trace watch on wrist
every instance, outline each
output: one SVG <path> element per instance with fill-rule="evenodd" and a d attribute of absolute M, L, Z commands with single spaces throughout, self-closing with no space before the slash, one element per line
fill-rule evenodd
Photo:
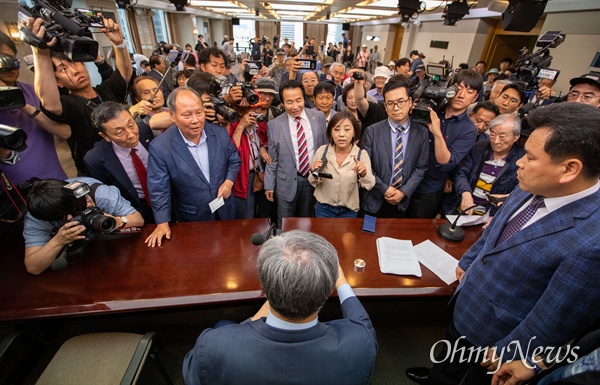
<path fill-rule="evenodd" d="M 128 218 L 127 220 L 126 216 L 121 216 L 121 220 L 123 224 L 123 226 L 126 226 L 128 222 Z"/>

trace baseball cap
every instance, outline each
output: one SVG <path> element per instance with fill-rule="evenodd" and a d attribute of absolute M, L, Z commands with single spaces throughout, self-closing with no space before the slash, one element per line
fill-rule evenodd
<path fill-rule="evenodd" d="M 328 56 L 326 56 L 323 60 L 322 66 L 325 67 L 330 66 L 334 61 L 332 57 Z"/>
<path fill-rule="evenodd" d="M 285 51 L 281 48 L 278 48 L 276 51 L 276 55 L 282 54 L 280 55 L 285 55 Z"/>
<path fill-rule="evenodd" d="M 425 71 L 425 65 L 421 64 L 419 65 L 417 65 L 415 69 L 415 72 L 420 71 Z"/>
<path fill-rule="evenodd" d="M 273 80 L 269 78 L 260 78 L 256 80 L 256 92 L 261 92 L 274 94 L 278 94 L 274 80 Z"/>
<path fill-rule="evenodd" d="M 362 48 L 367 48 L 367 46 L 368 45 L 364 44 L 363 43 Z"/>
<path fill-rule="evenodd" d="M 591 72 L 572 79 L 570 81 L 571 86 L 574 86 L 578 84 L 582 84 L 584 83 L 592 85 L 600 89 L 600 72 Z"/>
<path fill-rule="evenodd" d="M 493 68 L 491 69 L 486 73 L 489 74 L 499 74 L 499 70 L 497 68 Z"/>
<path fill-rule="evenodd" d="M 375 78 L 378 77 L 382 77 L 386 78 L 386 79 L 390 77 L 390 73 L 389 69 L 385 66 L 380 66 L 375 69 L 373 77 Z"/>

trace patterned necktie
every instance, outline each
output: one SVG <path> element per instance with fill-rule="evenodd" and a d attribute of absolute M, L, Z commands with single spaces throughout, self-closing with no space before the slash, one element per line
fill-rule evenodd
<path fill-rule="evenodd" d="M 507 223 L 504 228 L 496 244 L 497 246 L 509 238 L 522 229 L 525 224 L 532 218 L 539 208 L 545 207 L 544 199 L 540 196 L 535 195 L 532 200 L 528 206 L 520 212 Z"/>
<path fill-rule="evenodd" d="M 141 159 L 137 154 L 137 149 L 133 148 L 130 153 L 132 160 L 133 165 L 140 181 L 145 197 L 148 207 L 151 207 L 151 204 L 148 190 L 147 181 L 147 171 Z"/>
<path fill-rule="evenodd" d="M 397 134 L 395 149 L 394 164 L 392 184 L 392 187 L 399 189 L 402 185 L 403 156 L 402 128 L 400 125 L 397 129 L 398 133 Z"/>
<path fill-rule="evenodd" d="M 300 117 L 295 118 L 297 122 L 296 131 L 297 129 L 298 151 L 298 170 L 301 175 L 305 177 L 308 175 L 309 169 L 309 159 L 308 152 L 307 143 Z"/>

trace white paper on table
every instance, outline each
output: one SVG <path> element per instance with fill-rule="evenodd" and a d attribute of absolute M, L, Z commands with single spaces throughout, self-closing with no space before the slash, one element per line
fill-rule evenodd
<path fill-rule="evenodd" d="M 211 210 L 211 213 L 213 213 L 218 209 L 224 205 L 224 201 L 223 197 L 219 197 L 221 198 L 217 198 L 209 203 L 209 206 Z"/>
<path fill-rule="evenodd" d="M 421 269 L 412 242 L 408 240 L 402 240 L 386 237 L 379 237 L 376 242 L 381 273 L 388 273 L 400 275 L 413 275 L 418 277 L 422 277 Z"/>
<path fill-rule="evenodd" d="M 457 222 L 457 226 L 471 226 L 483 224 L 489 219 L 489 209 L 483 216 L 479 215 L 462 215 Z M 446 215 L 446 217 L 450 223 L 454 223 L 456 219 L 457 215 Z"/>
<path fill-rule="evenodd" d="M 459 261 L 429 240 L 427 240 L 414 247 L 419 262 L 426 267 L 446 283 L 449 285 L 456 281 L 456 275 L 455 271 Z"/>

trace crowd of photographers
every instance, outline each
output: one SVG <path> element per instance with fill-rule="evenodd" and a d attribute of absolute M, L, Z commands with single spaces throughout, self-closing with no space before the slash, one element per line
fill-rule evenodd
<path fill-rule="evenodd" d="M 307 37 L 300 48 L 286 38 L 281 44 L 256 37 L 250 44 L 250 53 L 238 53 L 234 38 L 225 38 L 220 48 L 208 45 L 200 35 L 195 47 L 161 43 L 150 57 L 127 53 L 120 27 L 104 17 L 101 30 L 115 48 L 111 59 L 97 55 L 93 60 L 103 81 L 94 87 L 85 64 L 54 48 L 56 37 L 43 46 L 33 46 L 35 85 L 18 82 L 19 66 L 14 41 L 0 33 L 0 84 L 21 89 L 26 105 L 0 111 L 0 123 L 22 129 L 27 135 L 26 148 L 13 148 L 0 143 L 0 166 L 4 185 L 21 186 L 23 198 L 28 193 L 29 213 L 25 216 L 26 268 L 32 274 L 41 274 L 68 245 L 83 239 L 89 230 L 102 232 L 102 215 L 113 219 L 110 230 L 156 222 L 157 228 L 145 241 L 152 247 L 171 237 L 170 222 L 217 220 L 268 217 L 280 226 L 284 216 L 355 217 L 359 216 L 429 218 L 450 213 L 493 213 L 517 184 L 516 161 L 525 154 L 522 145 L 531 131 L 520 120 L 532 109 L 560 102 L 578 102 L 600 108 L 600 78 L 594 72 L 572 79 L 568 94 L 560 96 L 551 91 L 556 79 L 536 79 L 534 88 L 519 81 L 513 59 L 503 59 L 498 68 L 487 69 L 485 61 L 453 71 L 447 63 L 438 64 L 434 75 L 423 62 L 424 55 L 414 50 L 410 56 L 383 65 L 377 49 L 367 53 L 366 46 L 358 47 L 355 56 L 345 34 L 342 42 L 326 44 Z M 67 180 L 54 147 L 53 136 L 67 140 L 79 177 Z M 3 221 L 15 220 L 6 216 L 20 207 L 9 194 L 2 195 Z M 26 27 L 30 35 L 42 39 L 45 33 L 43 20 L 31 18 Z M 88 186 L 86 195 L 73 195 L 68 189 L 79 181 Z M 97 205 L 102 214 L 85 207 Z"/>

